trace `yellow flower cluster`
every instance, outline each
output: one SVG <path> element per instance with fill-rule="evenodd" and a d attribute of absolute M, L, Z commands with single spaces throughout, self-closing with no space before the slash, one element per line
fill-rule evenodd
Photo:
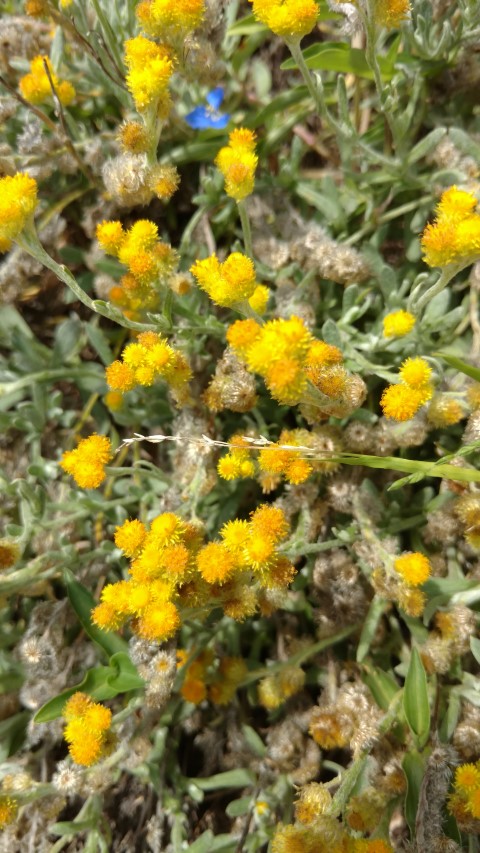
<path fill-rule="evenodd" d="M 60 462 L 62 469 L 73 477 L 76 483 L 82 488 L 97 488 L 106 479 L 105 467 L 111 460 L 113 456 L 111 443 L 109 437 L 93 434 L 80 441 L 76 449 L 64 453 Z"/>
<path fill-rule="evenodd" d="M 169 42 L 182 39 L 190 32 L 199 26 L 205 16 L 205 0 L 142 0 L 136 8 L 136 15 L 141 26 L 147 34 Z"/>
<path fill-rule="evenodd" d="M 125 42 L 125 64 L 128 70 L 126 81 L 127 86 L 133 97 L 136 109 L 141 113 L 154 107 L 156 111 L 168 112 L 169 106 L 168 84 L 173 71 L 173 63 L 169 49 L 142 36 L 138 36 Z"/>
<path fill-rule="evenodd" d="M 409 586 L 416 587 L 422 585 L 430 577 L 431 571 L 431 565 L 429 559 L 424 555 L 418 552 L 409 552 L 397 557 L 394 561 L 394 567 L 396 572 L 401 575 L 405 583 Z"/>
<path fill-rule="evenodd" d="M 475 211 L 477 204 L 477 199 L 472 193 L 460 190 L 456 186 L 452 186 L 443 193 L 437 206 L 435 221 L 426 226 L 421 239 L 425 262 L 432 267 L 445 267 L 455 263 L 467 264 L 476 260 L 480 257 L 480 214 Z"/>
<path fill-rule="evenodd" d="M 37 204 L 37 194 L 38 188 L 35 180 L 25 173 L 18 173 L 13 176 L 0 177 L 0 253 L 5 252 L 11 247 L 11 241 L 19 235 L 34 212 Z"/>
<path fill-rule="evenodd" d="M 411 419 L 423 405 L 433 397 L 433 386 L 431 380 L 432 369 L 428 364 L 426 360 L 420 357 L 406 359 L 402 364 L 399 373 L 401 383 L 388 386 L 383 392 L 380 402 L 384 415 L 388 418 L 401 422 Z"/>
<path fill-rule="evenodd" d="M 389 313 L 383 320 L 383 333 L 385 337 L 400 337 L 409 333 L 414 326 L 416 321 L 414 316 L 409 311 L 402 310 Z"/>
<path fill-rule="evenodd" d="M 253 4 L 253 11 L 256 18 L 263 23 L 277 35 L 282 37 L 287 41 L 297 41 L 312 31 L 316 23 L 318 15 L 318 7 L 314 0 L 250 0 Z"/>
<path fill-rule="evenodd" d="M 351 376 L 342 364 L 343 356 L 338 348 L 314 338 L 300 318 L 293 316 L 288 319 L 274 319 L 262 325 L 251 319 L 235 322 L 227 331 L 227 340 L 237 357 L 244 361 L 251 372 L 259 373 L 263 377 L 272 397 L 281 403 L 292 405 L 304 401 L 321 408 L 325 415 L 344 416 L 362 403 L 364 386 L 359 377 Z"/>
<path fill-rule="evenodd" d="M 390 29 L 397 27 L 407 18 L 411 8 L 409 0 L 374 0 L 373 7 L 373 16 L 376 23 L 380 26 Z"/>
<path fill-rule="evenodd" d="M 278 708 L 303 688 L 305 681 L 305 673 L 300 666 L 289 665 L 285 665 L 279 672 L 272 675 L 267 676 L 259 682 L 258 689 L 258 698 L 261 705 L 266 709 L 270 711 Z"/>
<path fill-rule="evenodd" d="M 448 810 L 455 818 L 461 830 L 468 832 L 478 833 L 480 829 L 480 823 L 473 827 L 471 822 L 480 821 L 480 760 L 475 763 L 463 764 L 456 768 L 454 780 L 454 789 L 449 799 Z"/>
<path fill-rule="evenodd" d="M 110 753 L 114 742 L 110 729 L 112 714 L 110 710 L 100 704 L 95 702 L 86 694 L 77 691 L 67 702 L 62 712 L 67 724 L 64 731 L 64 737 L 68 744 L 69 752 L 74 762 L 84 766 L 90 766 Z"/>
<path fill-rule="evenodd" d="M 16 799 L 7 795 L 0 794 L 0 830 L 2 830 L 8 825 L 14 822 L 18 812 L 18 803 Z"/>
<path fill-rule="evenodd" d="M 168 285 L 178 262 L 177 252 L 169 245 L 160 241 L 156 224 L 148 220 L 139 220 L 125 231 L 120 221 L 103 221 L 97 226 L 96 233 L 97 240 L 105 252 L 118 258 L 128 271 L 120 280 L 119 284 L 110 289 L 109 296 L 110 300 L 120 307 L 125 315 L 132 319 L 140 318 L 145 312 L 158 310 L 160 306 L 160 288 Z"/>
<path fill-rule="evenodd" d="M 111 390 L 125 393 L 137 386 L 150 386 L 156 381 L 161 379 L 183 398 L 185 396 L 186 386 L 191 376 L 191 371 L 185 356 L 180 352 L 169 345 L 166 339 L 159 334 L 152 331 L 146 331 L 139 334 L 135 342 L 130 343 L 124 348 L 121 360 L 116 360 L 106 368 L 106 381 Z"/>
<path fill-rule="evenodd" d="M 260 314 L 265 308 L 270 292 L 268 288 L 256 282 L 254 265 L 250 258 L 238 252 L 233 252 L 222 264 L 218 259 L 215 254 L 203 260 L 197 260 L 190 270 L 197 281 L 198 286 L 207 293 L 216 304 L 225 307 L 240 306 L 247 301 L 256 310 L 261 309 Z"/>
<path fill-rule="evenodd" d="M 299 799 L 296 805 L 296 824 L 278 825 L 272 842 L 271 853 L 319 853 L 324 850 L 330 853 L 393 853 L 393 849 L 389 843 L 382 839 L 363 839 L 350 835 L 343 824 L 332 815 L 332 800 L 328 790 L 320 783 L 310 783 L 301 790 Z"/>
<path fill-rule="evenodd" d="M 247 674 L 247 666 L 242 658 L 232 657 L 222 657 L 217 661 L 212 650 L 207 649 L 200 653 L 187 668 L 185 678 L 180 692 L 184 699 L 194 704 L 198 704 L 208 698 L 214 705 L 226 705 L 231 701 L 238 687 Z M 187 653 L 184 649 L 176 653 L 181 664 L 187 659 Z"/>
<path fill-rule="evenodd" d="M 25 75 L 20 79 L 19 84 L 20 92 L 25 99 L 34 104 L 38 104 L 52 100 L 52 90 L 45 66 L 46 63 L 56 93 L 62 105 L 67 106 L 72 102 L 76 94 L 74 87 L 68 81 L 60 81 L 54 71 L 49 58 L 46 56 L 38 55 L 31 60 L 30 65 L 30 72 Z"/>
<path fill-rule="evenodd" d="M 282 475 L 291 484 L 298 485 L 304 482 L 315 472 L 330 473 L 338 467 L 337 463 L 328 459 L 334 449 L 341 450 L 340 438 L 334 427 L 324 426 L 311 431 L 305 429 L 283 430 L 278 441 L 260 449 L 255 448 L 242 435 L 233 435 L 229 441 L 231 448 L 219 461 L 217 468 L 219 475 L 226 480 L 257 476 L 264 492 L 270 491 L 280 484 Z M 256 466 L 251 454 L 254 450 L 258 450 Z M 306 451 L 295 450 L 296 447 L 306 448 Z"/>
<path fill-rule="evenodd" d="M 172 513 L 165 513 L 152 520 L 149 529 L 137 520 L 127 521 L 115 531 L 115 542 L 131 560 L 128 579 L 107 586 L 102 590 L 101 602 L 93 611 L 92 618 L 96 625 L 105 630 L 116 630 L 129 619 L 133 631 L 145 640 L 161 642 L 173 636 L 181 624 L 180 609 L 201 608 L 207 612 L 214 607 L 222 606 L 226 615 L 239 620 L 253 614 L 262 601 L 263 591 L 286 588 L 294 576 L 295 570 L 291 563 L 277 551 L 278 546 L 288 533 L 288 524 L 282 511 L 274 506 L 262 505 L 252 513 L 249 521 L 234 520 L 225 524 L 221 531 L 221 541 L 204 542 L 198 528 Z"/>
<path fill-rule="evenodd" d="M 245 128 L 238 128 L 230 133 L 228 145 L 220 149 L 215 159 L 215 163 L 224 177 L 225 183 L 225 192 L 238 202 L 251 194 L 254 188 L 254 177 L 258 162 L 258 158 L 255 152 L 256 137 L 254 132 Z"/>

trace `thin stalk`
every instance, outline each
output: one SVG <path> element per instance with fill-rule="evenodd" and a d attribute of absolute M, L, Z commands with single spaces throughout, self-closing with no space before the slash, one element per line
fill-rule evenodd
<path fill-rule="evenodd" d="M 467 266 L 469 264 L 456 264 L 453 268 L 450 266 L 443 269 L 439 278 L 436 283 L 431 286 L 424 294 L 417 299 L 413 299 L 410 307 L 415 314 L 420 315 L 424 309 L 432 299 L 444 289 L 456 274 Z"/>
<path fill-rule="evenodd" d="M 301 73 L 308 90 L 317 107 L 321 117 L 332 130 L 337 131 L 338 129 L 335 122 L 330 115 L 325 102 L 323 84 L 319 73 L 314 79 L 306 64 L 299 42 L 295 41 L 286 43 Z"/>
<path fill-rule="evenodd" d="M 246 255 L 253 260 L 253 249 L 251 227 L 244 199 L 237 202 L 238 210 L 242 227 L 245 250 Z"/>
<path fill-rule="evenodd" d="M 72 274 L 66 267 L 55 262 L 40 243 L 33 220 L 15 240 L 21 248 L 57 275 L 58 278 L 66 284 L 80 302 L 94 312 L 111 320 L 124 327 L 141 331 L 156 331 L 156 325 L 136 322 L 128 319 L 117 309 L 101 300 L 92 300 L 82 289 Z"/>

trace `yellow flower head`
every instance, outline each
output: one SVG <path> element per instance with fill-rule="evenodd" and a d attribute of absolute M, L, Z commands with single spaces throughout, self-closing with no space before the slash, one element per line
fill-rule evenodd
<path fill-rule="evenodd" d="M 82 488 L 98 488 L 106 478 L 105 467 L 111 460 L 113 456 L 110 438 L 94 434 L 80 441 L 78 447 L 72 451 L 67 451 L 63 454 L 60 464 L 64 471 L 72 476 L 78 485 Z"/>
<path fill-rule="evenodd" d="M 122 525 L 116 528 L 114 539 L 116 546 L 121 549 L 127 557 L 131 557 L 141 548 L 146 536 L 146 531 L 145 527 L 141 521 L 136 519 L 125 521 Z"/>
<path fill-rule="evenodd" d="M 225 178 L 225 189 L 228 195 L 238 201 L 243 199 L 253 192 L 255 171 L 258 163 L 258 158 L 255 153 L 255 132 L 240 127 L 229 134 L 229 145 L 224 147 L 218 152 L 215 163 Z"/>
<path fill-rule="evenodd" d="M 68 744 L 71 757 L 77 763 L 84 766 L 90 766 L 104 756 L 108 750 L 110 739 L 110 727 L 112 716 L 111 711 L 102 705 L 93 701 L 88 695 L 79 692 L 73 695 L 66 703 L 63 713 L 67 721 L 64 736 Z"/>
<path fill-rule="evenodd" d="M 73 101 L 76 93 L 74 87 L 68 82 L 59 80 L 53 69 L 50 60 L 47 56 L 38 55 L 31 60 L 30 65 L 30 72 L 21 78 L 19 82 L 20 92 L 25 99 L 34 104 L 39 104 L 45 101 L 52 99 L 52 90 L 45 67 L 46 62 L 54 88 L 62 105 L 67 106 Z"/>
<path fill-rule="evenodd" d="M 241 358 L 245 358 L 250 350 L 254 342 L 260 338 L 262 329 L 259 323 L 252 319 L 239 320 L 227 329 L 226 337 L 228 342 L 237 355 Z"/>
<path fill-rule="evenodd" d="M 402 363 L 399 373 L 402 381 L 412 388 L 419 389 L 428 384 L 432 373 L 432 369 L 426 360 L 420 357 L 408 358 Z"/>
<path fill-rule="evenodd" d="M 224 543 L 212 542 L 202 548 L 197 555 L 197 568 L 204 580 L 208 583 L 212 584 L 223 583 L 231 577 L 237 567 L 237 562 L 234 556 Z"/>
<path fill-rule="evenodd" d="M 297 41 L 312 31 L 316 23 L 318 15 L 318 7 L 314 0 L 280 0 L 250 0 L 253 4 L 253 10 L 255 17 L 263 23 L 277 35 L 288 41 Z"/>
<path fill-rule="evenodd" d="M 409 13 L 411 8 L 409 0 L 375 0 L 374 5 L 373 17 L 378 25 L 389 29 L 397 27 L 405 20 Z"/>
<path fill-rule="evenodd" d="M 419 586 L 425 582 L 430 576 L 431 572 L 431 566 L 430 562 L 426 556 L 418 552 L 410 552 L 397 557 L 394 562 L 394 568 L 402 577 L 406 584 L 414 587 Z"/>
<path fill-rule="evenodd" d="M 162 642 L 173 636 L 179 628 L 181 623 L 180 616 L 177 609 L 173 603 L 169 601 L 163 601 L 152 605 L 145 610 L 141 618 L 138 622 L 137 631 L 140 637 L 153 642 Z"/>
<path fill-rule="evenodd" d="M 16 238 L 24 228 L 28 220 L 34 213 L 37 203 L 37 185 L 35 180 L 25 173 L 17 173 L 17 175 L 0 178 L 0 252 L 7 251 L 10 247 L 10 241 Z"/>
<path fill-rule="evenodd" d="M 125 240 L 126 236 L 120 221 L 105 221 L 98 224 L 96 230 L 96 238 L 102 249 L 108 254 L 117 256 L 120 249 Z"/>
<path fill-rule="evenodd" d="M 179 0 L 175 2 L 171 0 L 144 0 L 137 6 L 136 14 L 140 24 L 149 35 L 165 40 L 184 38 L 186 34 L 198 27 L 202 21 L 205 13 L 205 0 Z"/>
<path fill-rule="evenodd" d="M 254 294 L 257 286 L 254 265 L 250 258 L 240 253 L 234 252 L 221 264 L 215 254 L 206 259 L 196 261 L 190 270 L 196 279 L 200 288 L 207 292 L 211 299 L 219 305 L 227 307 L 244 302 Z"/>
<path fill-rule="evenodd" d="M 151 189 L 158 198 L 165 202 L 169 201 L 178 188 L 180 182 L 180 178 L 177 168 L 172 165 L 165 164 L 158 165 L 151 170 L 149 174 L 148 183 Z"/>
<path fill-rule="evenodd" d="M 468 764 L 464 764 L 456 768 L 454 781 L 455 789 L 462 792 L 468 793 L 478 788 L 480 789 L 480 767 L 472 763 Z"/>
<path fill-rule="evenodd" d="M 383 333 L 385 337 L 400 337 L 409 333 L 414 326 L 416 321 L 414 316 L 410 312 L 401 310 L 389 313 L 383 320 Z"/>
<path fill-rule="evenodd" d="M 144 124 L 138 121 L 125 121 L 120 127 L 118 131 L 117 138 L 122 148 L 126 151 L 136 154 L 142 153 L 147 151 L 149 146 L 149 140 L 147 130 Z"/>
<path fill-rule="evenodd" d="M 455 185 L 444 191 L 437 206 L 437 219 L 444 219 L 452 221 L 456 220 L 460 221 L 470 216 L 475 210 L 477 203 L 477 199 L 472 193 L 458 189 Z"/>
<path fill-rule="evenodd" d="M 300 793 L 295 805 L 295 816 L 297 820 L 306 825 L 312 825 L 323 814 L 329 810 L 332 804 L 332 796 L 326 787 L 321 783 L 312 782 L 301 788 Z"/>
<path fill-rule="evenodd" d="M 9 796 L 0 795 L 0 830 L 13 822 L 17 816 L 18 810 L 18 805 L 17 800 Z"/>
<path fill-rule="evenodd" d="M 403 383 L 401 384 L 388 386 L 383 392 L 380 402 L 385 417 L 401 422 L 406 421 L 412 418 L 426 401 L 421 390 L 415 389 Z"/>
<path fill-rule="evenodd" d="M 138 36 L 125 42 L 125 63 L 128 69 L 126 80 L 127 86 L 133 97 L 137 111 L 143 112 L 153 105 L 158 105 L 159 100 L 166 95 L 168 85 L 173 69 L 173 65 L 167 49 L 142 36 Z"/>

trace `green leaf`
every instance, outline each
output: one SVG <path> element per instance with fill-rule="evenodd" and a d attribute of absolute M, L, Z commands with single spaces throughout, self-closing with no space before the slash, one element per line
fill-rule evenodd
<path fill-rule="evenodd" d="M 362 675 L 362 679 L 369 688 L 377 704 L 382 710 L 387 711 L 393 699 L 399 692 L 400 688 L 393 675 L 378 668 L 374 667 L 366 667 Z"/>
<path fill-rule="evenodd" d="M 106 336 L 102 330 L 91 322 L 85 325 L 85 329 L 88 340 L 102 361 L 105 366 L 111 364 L 114 359 Z"/>
<path fill-rule="evenodd" d="M 411 150 L 407 158 L 409 163 L 412 164 L 421 159 L 435 149 L 447 132 L 446 128 L 442 127 L 437 127 L 420 140 Z"/>
<path fill-rule="evenodd" d="M 242 727 L 242 733 L 249 748 L 258 758 L 264 758 L 266 754 L 267 749 L 263 741 L 256 731 L 251 726 L 244 724 Z"/>
<path fill-rule="evenodd" d="M 375 595 L 371 603 L 363 625 L 358 645 L 356 658 L 359 663 L 363 661 L 367 654 L 381 618 L 387 605 L 385 600 Z"/>
<path fill-rule="evenodd" d="M 312 45 L 302 52 L 308 68 L 314 70 L 322 70 L 353 74 L 369 79 L 374 79 L 374 74 L 367 62 L 364 50 L 350 47 L 348 43 L 338 42 L 325 42 Z M 384 57 L 378 56 L 378 62 L 382 78 L 387 81 L 393 77 L 394 69 L 393 63 Z M 294 59 L 290 58 L 280 65 L 282 70 L 291 70 L 297 67 Z"/>
<path fill-rule="evenodd" d="M 255 784 L 255 778 L 254 774 L 247 770 L 242 768 L 228 771 L 204 778 L 196 778 L 191 780 L 203 791 L 212 791 L 230 788 L 238 788 L 249 787 Z"/>
<path fill-rule="evenodd" d="M 90 593 L 83 585 L 76 581 L 72 573 L 69 569 L 64 569 L 64 573 L 68 596 L 71 604 L 82 626 L 87 634 L 96 644 L 100 646 L 108 657 L 114 655 L 118 652 L 126 652 L 127 648 L 126 642 L 120 638 L 117 634 L 103 631 L 93 624 L 91 620 L 91 611 L 97 604 Z"/>
<path fill-rule="evenodd" d="M 30 713 L 27 711 L 21 711 L 6 719 L 0 722 L 0 760 L 4 761 L 18 750 L 24 742 L 26 729 L 30 719 Z"/>
<path fill-rule="evenodd" d="M 91 819 L 86 821 L 64 821 L 53 824 L 49 829 L 52 834 L 64 837 L 74 836 L 79 833 L 91 830 L 92 828 L 92 823 Z"/>
<path fill-rule="evenodd" d="M 445 361 L 452 367 L 462 373 L 474 379 L 475 381 L 480 382 L 480 369 L 468 364 L 459 358 L 442 352 L 433 353 L 435 356 L 441 358 Z"/>
<path fill-rule="evenodd" d="M 237 817 L 245 815 L 249 810 L 251 803 L 252 799 L 249 795 L 230 802 L 225 809 L 226 813 L 229 817 Z"/>
<path fill-rule="evenodd" d="M 420 791 L 424 773 L 424 766 L 425 758 L 415 751 L 406 754 L 403 760 L 402 765 L 407 781 L 407 792 L 405 800 L 405 815 L 412 837 L 415 837 L 415 827 Z"/>
<path fill-rule="evenodd" d="M 188 846 L 189 853 L 234 853 L 238 845 L 238 839 L 232 838 L 232 834 L 222 834 L 214 836 L 211 830 L 207 830 L 192 844 Z"/>
<path fill-rule="evenodd" d="M 470 646 L 472 653 L 479 664 L 480 664 L 480 639 L 473 636 L 470 639 Z"/>
<path fill-rule="evenodd" d="M 109 684 L 109 678 L 115 675 L 115 671 L 108 667 L 97 667 L 88 670 L 83 680 L 79 683 L 70 688 L 68 688 L 47 702 L 38 710 L 33 719 L 35 723 L 43 723 L 52 721 L 63 715 L 63 710 L 66 703 L 71 696 L 77 692 L 81 692 L 86 693 L 97 701 L 103 701 L 114 697 L 119 691 Z"/>
<path fill-rule="evenodd" d="M 144 680 L 139 676 L 135 666 L 125 652 L 119 652 L 110 657 L 110 666 L 113 670 L 113 675 L 108 677 L 108 685 L 118 692 L 128 692 L 132 690 L 143 688 L 145 684 Z"/>
<path fill-rule="evenodd" d="M 426 673 L 418 651 L 414 646 L 411 653 L 411 657 L 404 688 L 403 703 L 406 720 L 417 742 L 419 748 L 423 748 L 428 738 L 430 727 L 430 709 Z"/>

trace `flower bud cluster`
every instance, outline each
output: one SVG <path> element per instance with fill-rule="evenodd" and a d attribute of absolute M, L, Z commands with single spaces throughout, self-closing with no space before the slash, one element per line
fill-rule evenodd
<path fill-rule="evenodd" d="M 158 310 L 159 306 L 161 288 L 167 286 L 169 279 L 175 271 L 178 261 L 178 255 L 169 245 L 160 241 L 157 226 L 149 220 L 139 220 L 125 231 L 120 221 L 103 221 L 97 227 L 96 232 L 97 240 L 105 252 L 116 257 L 128 270 L 119 283 L 110 289 L 109 298 L 120 307 L 128 318 L 139 318 L 146 311 Z"/>
<path fill-rule="evenodd" d="M 62 457 L 60 465 L 64 471 L 72 476 L 77 484 L 82 488 L 98 488 L 106 478 L 105 467 L 113 458 L 111 443 L 109 437 L 94 434 L 80 441 L 78 445 L 74 450 L 65 452 Z"/>
<path fill-rule="evenodd" d="M 143 36 L 139 36 L 125 41 L 125 61 L 128 71 L 126 78 L 126 84 L 133 97 L 136 109 L 140 114 L 150 110 L 158 114 L 168 115 L 170 107 L 170 97 L 168 93 L 168 86 L 173 70 L 172 54 L 168 47 L 159 45 Z"/>
<path fill-rule="evenodd" d="M 47 56 L 39 55 L 33 58 L 30 63 L 30 72 L 25 75 L 20 79 L 19 84 L 20 92 L 25 99 L 34 104 L 40 104 L 46 101 L 51 101 L 53 96 L 52 89 L 52 85 L 62 105 L 67 106 L 72 102 L 76 94 L 75 90 L 71 83 L 67 81 L 60 81 L 54 71 L 50 60 Z M 45 63 L 47 65 L 51 80 L 51 84 L 45 67 Z"/>
<path fill-rule="evenodd" d="M 214 303 L 224 307 L 240 307 L 247 301 L 251 308 L 259 313 L 264 312 L 270 292 L 268 288 L 257 283 L 254 266 L 252 260 L 238 251 L 229 255 L 223 263 L 219 262 L 215 254 L 203 260 L 197 260 L 190 270 L 197 281 L 198 286 L 208 294 Z"/>
<path fill-rule="evenodd" d="M 433 397 L 433 386 L 431 382 L 432 369 L 426 360 L 420 357 L 406 359 L 402 364 L 399 373 L 401 383 L 388 386 L 383 392 L 380 402 L 384 415 L 388 418 L 401 422 L 410 420 L 424 404 Z"/>
<path fill-rule="evenodd" d="M 183 394 L 191 375 L 190 367 L 184 355 L 169 345 L 166 339 L 151 330 L 139 334 L 135 342 L 130 343 L 124 348 L 121 360 L 117 360 L 107 367 L 105 372 L 107 384 L 111 390 L 125 393 L 138 386 L 150 386 L 160 379 L 166 382 L 176 393 Z"/>
<path fill-rule="evenodd" d="M 293 316 L 288 319 L 274 319 L 261 325 L 252 319 L 237 321 L 227 330 L 227 341 L 239 358 L 244 361 L 250 371 L 258 373 L 263 377 L 272 397 L 281 403 L 292 405 L 303 402 L 312 408 L 320 408 L 325 415 L 344 416 L 362 403 L 364 386 L 362 380 L 350 374 L 343 366 L 342 352 L 336 347 L 314 338 L 300 317 Z M 358 381 L 363 386 L 359 396 Z"/>
<path fill-rule="evenodd" d="M 76 692 L 67 702 L 63 711 L 63 715 L 67 723 L 64 733 L 64 737 L 68 744 L 70 754 L 75 763 L 86 766 L 92 765 L 111 752 L 113 744 L 110 728 L 112 717 L 111 711 L 102 705 L 93 701 L 87 694 Z"/>
<path fill-rule="evenodd" d="M 264 589 L 285 589 L 294 577 L 295 570 L 289 560 L 278 552 L 278 546 L 288 533 L 288 525 L 282 511 L 274 506 L 261 505 L 251 514 L 250 521 L 237 520 L 226 523 L 220 531 L 221 540 L 205 544 L 199 529 L 172 513 L 164 513 L 153 520 L 148 528 L 138 520 L 127 521 L 115 531 L 115 542 L 131 560 L 128 580 L 107 585 L 102 592 L 101 603 L 94 609 L 92 617 L 95 624 L 106 630 L 116 630 L 129 619 L 135 635 L 150 641 L 161 642 L 173 636 L 181 625 L 181 612 L 198 607 L 206 612 L 221 605 L 227 615 L 240 620 L 255 612 L 260 592 Z"/>
<path fill-rule="evenodd" d="M 178 650 L 179 667 L 185 667 L 185 677 L 180 692 L 185 700 L 194 704 L 198 704 L 207 699 L 215 705 L 227 705 L 233 698 L 238 687 L 245 678 L 248 670 L 245 662 L 242 658 L 223 656 L 217 659 L 212 649 L 206 649 L 196 656 L 192 662 L 187 665 L 188 652 L 184 650 Z"/>
<path fill-rule="evenodd" d="M 265 491 L 270 491 L 279 485 L 282 477 L 294 486 L 304 482 L 315 473 L 331 473 L 337 469 L 339 463 L 328 457 L 334 457 L 336 451 L 340 452 L 342 448 L 341 435 L 334 427 L 326 426 L 310 431 L 305 429 L 283 430 L 277 443 L 273 442 L 262 448 L 256 448 L 241 435 L 235 435 L 230 438 L 231 449 L 219 461 L 217 471 L 222 478 L 228 480 L 256 476 Z M 252 454 L 257 450 L 258 454 L 255 461 Z M 331 447 L 326 446 L 327 439 L 331 440 Z"/>
<path fill-rule="evenodd" d="M 427 225 L 421 239 L 425 262 L 432 267 L 446 267 L 453 264 L 468 264 L 480 258 L 480 214 L 476 212 L 477 200 L 472 193 L 460 190 L 456 186 L 452 186 L 443 193 L 437 206 L 435 222 Z"/>
<path fill-rule="evenodd" d="M 218 152 L 215 163 L 224 177 L 226 193 L 237 201 L 242 200 L 253 192 L 255 172 L 258 164 L 258 158 L 255 152 L 256 137 L 254 132 L 245 128 L 237 128 L 229 134 L 229 143 Z"/>

